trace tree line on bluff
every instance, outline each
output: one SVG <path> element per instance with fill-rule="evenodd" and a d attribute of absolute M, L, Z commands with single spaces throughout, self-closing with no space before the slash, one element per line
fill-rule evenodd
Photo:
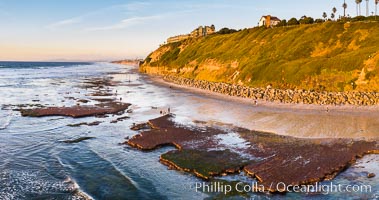
<path fill-rule="evenodd" d="M 288 20 L 288 21 L 285 19 L 280 21 L 275 27 L 293 26 L 295 25 L 306 24 L 310 24 L 323 23 L 327 21 L 334 21 L 331 19 L 327 19 L 327 18 L 325 11 L 323 15 L 325 19 L 320 19 L 322 18 L 315 19 L 311 17 L 303 16 L 299 19 L 298 19 L 294 17 Z M 353 18 L 349 17 L 346 17 L 335 20 L 338 22 L 349 22 L 368 21 L 379 21 L 379 17 L 373 16 L 366 17 L 364 16 L 358 16 Z M 242 29 L 237 30 L 230 28 L 225 27 L 216 32 L 218 34 L 230 34 L 244 30 Z"/>
<path fill-rule="evenodd" d="M 322 18 L 315 19 L 311 17 L 303 16 L 299 19 L 299 20 L 294 17 L 288 20 L 283 20 L 275 26 L 281 27 L 284 26 L 289 26 L 303 24 L 307 24 L 322 23 L 328 21 L 352 22 L 359 21 L 378 21 L 377 14 L 377 9 L 379 2 L 379 0 L 375 0 L 375 15 L 373 11 L 371 17 L 369 14 L 369 0 L 366 0 L 366 16 L 362 16 L 361 12 L 361 8 L 360 4 L 362 3 L 362 0 L 355 0 L 355 1 L 357 8 L 356 7 L 357 12 L 356 17 L 351 17 L 348 13 L 346 16 L 346 10 L 348 6 L 348 5 L 345 0 L 343 4 L 342 3 L 343 12 L 343 16 L 341 16 L 336 20 L 335 21 L 337 11 L 337 7 L 333 7 L 331 11 L 332 11 L 329 18 L 327 12 L 323 12 L 322 17 Z"/>
<path fill-rule="evenodd" d="M 311 17 L 309 17 L 305 15 L 298 19 L 294 17 L 293 17 L 288 20 L 285 19 L 280 21 L 276 26 L 277 27 L 291 26 L 303 24 L 308 24 L 323 23 L 327 21 L 347 22 L 370 21 L 379 21 L 379 18 L 377 14 L 377 9 L 379 2 L 379 0 L 375 0 L 375 15 L 373 11 L 371 16 L 369 16 L 369 0 L 366 0 L 366 16 L 362 16 L 361 13 L 361 8 L 360 4 L 361 4 L 363 0 L 355 0 L 357 13 L 356 17 L 351 17 L 348 13 L 346 16 L 346 10 L 348 6 L 348 5 L 345 0 L 343 4 L 342 3 L 343 12 L 343 16 L 341 16 L 337 19 L 334 18 L 336 18 L 337 8 L 333 7 L 331 11 L 332 11 L 328 19 L 328 15 L 326 11 L 322 13 L 322 18 L 319 18 L 315 19 Z M 242 29 L 238 30 L 225 27 L 221 29 L 216 33 L 221 34 L 229 34 L 241 31 Z"/>

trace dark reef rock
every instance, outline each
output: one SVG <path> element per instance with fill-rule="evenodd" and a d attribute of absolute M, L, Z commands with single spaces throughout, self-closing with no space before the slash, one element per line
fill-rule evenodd
<path fill-rule="evenodd" d="M 148 123 L 151 129 L 136 135 L 126 142 L 131 146 L 143 150 L 153 150 L 162 146 L 173 146 L 178 149 L 161 155 L 160 161 L 171 168 L 193 173 L 200 178 L 207 179 L 211 177 L 231 173 L 236 173 L 242 170 L 248 175 L 255 178 L 271 192 L 285 192 L 280 188 L 273 188 L 269 189 L 271 184 L 275 185 L 280 182 L 291 185 L 313 184 L 320 181 L 332 179 L 340 172 L 366 154 L 379 153 L 379 147 L 376 141 L 369 141 L 346 139 L 305 139 L 254 131 L 235 127 L 229 131 L 208 127 L 203 128 L 182 126 L 173 122 L 174 115 L 167 115 L 149 121 Z M 239 137 L 245 141 L 246 147 L 233 147 L 220 143 L 218 138 L 229 133 L 237 133 Z"/>
<path fill-rule="evenodd" d="M 126 120 L 126 119 L 130 119 L 130 117 L 128 116 L 123 116 L 125 117 L 120 117 L 116 119 L 111 121 L 110 123 L 115 123 Z"/>
<path fill-rule="evenodd" d="M 166 165 L 178 170 L 182 171 L 191 172 L 195 174 L 195 175 L 204 179 L 209 179 L 209 177 L 230 173 L 237 173 L 242 170 L 242 166 L 246 164 L 250 160 L 243 159 L 240 155 L 229 150 L 216 150 L 206 151 L 190 149 L 184 149 L 180 151 L 171 151 L 165 154 L 161 155 L 160 161 Z"/>
<path fill-rule="evenodd" d="M 62 142 L 67 143 L 71 144 L 74 143 L 78 143 L 82 141 L 92 139 L 96 137 L 81 137 L 76 139 L 70 140 L 66 140 Z"/>
<path fill-rule="evenodd" d="M 22 116 L 36 117 L 53 116 L 67 116 L 75 118 L 91 116 L 110 114 L 116 114 L 121 112 L 127 109 L 132 104 L 115 102 L 109 102 L 111 103 L 98 104 L 94 106 L 84 106 L 62 107 L 51 107 L 45 108 L 25 109 L 21 109 L 20 111 Z"/>
<path fill-rule="evenodd" d="M 85 125 L 88 126 L 96 126 L 100 124 L 101 123 L 103 122 L 97 121 L 89 123 L 87 123 L 86 122 L 75 124 L 68 124 L 67 126 L 73 127 L 77 127 Z"/>
<path fill-rule="evenodd" d="M 131 128 L 129 129 L 136 131 L 146 129 L 151 129 L 150 125 L 147 123 L 142 123 L 140 124 L 133 124 Z"/>
<path fill-rule="evenodd" d="M 376 176 L 375 173 L 368 173 L 367 177 L 370 178 L 374 178 Z"/>
<path fill-rule="evenodd" d="M 80 99 L 76 102 L 81 103 L 86 103 L 90 102 L 90 100 L 84 99 Z"/>

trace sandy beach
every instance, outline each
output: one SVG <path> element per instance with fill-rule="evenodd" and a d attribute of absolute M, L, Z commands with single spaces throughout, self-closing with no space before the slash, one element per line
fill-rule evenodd
<path fill-rule="evenodd" d="M 321 105 L 297 104 L 289 104 L 273 102 L 257 101 L 257 105 L 250 99 L 235 97 L 200 89 L 176 84 L 166 81 L 160 76 L 148 76 L 149 79 L 162 86 L 169 87 L 174 90 L 183 90 L 202 95 L 208 98 L 213 98 L 232 103 L 231 110 L 238 110 L 244 114 L 237 120 L 242 127 L 254 130 L 272 132 L 278 134 L 299 137 L 326 138 L 344 138 L 377 139 L 379 135 L 379 106 L 359 106 L 345 105 L 341 106 Z M 246 106 L 250 109 L 243 111 L 240 107 Z"/>

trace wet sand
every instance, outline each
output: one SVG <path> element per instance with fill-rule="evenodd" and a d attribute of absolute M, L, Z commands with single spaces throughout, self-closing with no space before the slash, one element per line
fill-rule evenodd
<path fill-rule="evenodd" d="M 191 87 L 178 85 L 168 82 L 157 76 L 147 76 L 156 84 L 163 87 L 169 87 L 173 90 L 179 90 L 186 91 L 222 101 L 236 105 L 232 106 L 225 105 L 234 116 L 238 116 L 233 121 L 237 125 L 248 129 L 260 131 L 271 132 L 282 135 L 286 135 L 298 137 L 310 138 L 350 138 L 375 139 L 379 138 L 379 106 L 329 106 L 297 104 L 287 104 L 258 101 L 256 106 L 254 100 L 228 96 Z M 240 113 L 244 113 L 242 116 Z"/>

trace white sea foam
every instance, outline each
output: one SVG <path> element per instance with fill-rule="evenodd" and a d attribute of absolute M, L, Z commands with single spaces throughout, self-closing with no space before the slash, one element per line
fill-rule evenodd
<path fill-rule="evenodd" d="M 65 181 L 51 178 L 38 171 L 26 170 L 5 170 L 0 173 L 0 199 L 27 199 L 30 195 L 35 196 L 46 194 L 66 194 L 67 197 L 73 196 L 73 198 L 78 199 L 92 199 L 90 196 L 79 190 L 79 186 L 74 181 L 67 179 Z"/>
<path fill-rule="evenodd" d="M 10 124 L 13 117 L 12 111 L 5 112 L 1 111 L 0 112 L 0 130 L 3 130 L 7 128 Z"/>

